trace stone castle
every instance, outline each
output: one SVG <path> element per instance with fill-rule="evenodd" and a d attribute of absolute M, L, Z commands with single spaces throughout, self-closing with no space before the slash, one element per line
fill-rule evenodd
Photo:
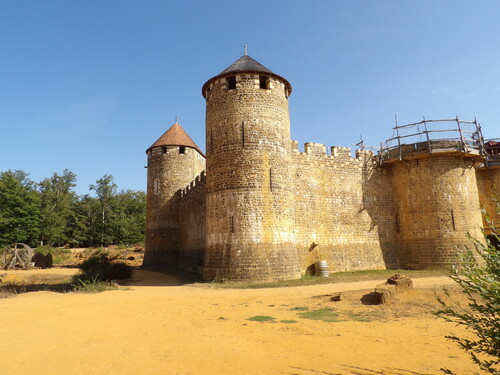
<path fill-rule="evenodd" d="M 303 152 L 299 151 L 298 142 L 291 140 L 288 101 L 292 88 L 290 83 L 246 54 L 203 85 L 202 93 L 206 101 L 206 156 L 177 122 L 147 150 L 148 164 L 146 249 L 144 265 L 167 265 L 202 272 L 204 280 L 276 280 L 293 279 L 310 272 L 316 261 L 326 260 L 332 271 L 400 268 L 417 269 L 445 267 L 455 260 L 457 248 L 469 243 L 466 234 L 481 238 L 481 228 L 488 226 L 481 213 L 481 206 L 494 213 L 493 191 L 495 185 L 500 186 L 500 166 L 498 142 L 483 142 L 480 126 L 475 121 L 449 120 L 419 122 L 394 128 L 397 135 L 384 143 L 376 154 L 361 145 L 352 158 L 350 148 L 333 146 L 328 154 L 324 144 L 306 143 Z M 442 129 L 430 130 L 435 124 L 445 128 L 444 138 Z"/>

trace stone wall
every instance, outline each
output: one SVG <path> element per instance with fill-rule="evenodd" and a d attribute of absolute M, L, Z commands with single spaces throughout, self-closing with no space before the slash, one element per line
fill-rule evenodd
<path fill-rule="evenodd" d="M 397 219 L 397 244 L 401 267 L 412 269 L 443 268 L 456 261 L 457 249 L 469 244 L 465 232 L 470 232 L 475 238 L 481 238 L 481 229 L 482 223 L 476 175 L 474 167 L 474 159 L 465 157 L 465 154 L 434 154 L 418 159 L 404 160 L 391 164 Z"/>
<path fill-rule="evenodd" d="M 144 265 L 155 265 L 160 264 L 177 265 L 179 258 L 179 214 L 180 190 L 184 188 L 200 174 L 205 168 L 205 158 L 197 151 L 191 147 L 165 146 L 148 150 L 147 210 L 146 219 L 146 249 L 144 261 Z"/>
<path fill-rule="evenodd" d="M 327 156 L 325 144 L 305 143 L 304 152 L 299 152 L 297 141 L 291 141 L 294 154 L 294 166 L 295 236 L 302 272 L 310 271 L 316 261 L 327 260 L 331 271 L 341 271 L 392 268 L 396 266 L 394 239 L 396 231 L 390 172 L 385 168 L 377 167 L 373 162 L 373 153 L 357 150 L 355 159 L 351 157 L 351 149 L 341 147 L 331 147 L 331 156 Z"/>
<path fill-rule="evenodd" d="M 500 167 L 490 167 L 488 168 L 480 168 L 476 171 L 477 176 L 480 205 L 487 213 L 492 221 L 494 222 L 497 229 L 500 228 L 500 218 L 494 198 L 495 194 L 497 199 L 500 199 Z M 491 223 L 487 223 L 486 217 L 484 217 L 484 227 L 487 235 L 491 234 Z"/>
<path fill-rule="evenodd" d="M 195 178 L 186 188 L 181 191 L 181 203 L 179 209 L 179 236 L 180 250 L 178 267 L 200 273 L 202 272 L 204 256 L 206 229 L 206 195 L 205 182 L 206 184 L 205 171 Z"/>

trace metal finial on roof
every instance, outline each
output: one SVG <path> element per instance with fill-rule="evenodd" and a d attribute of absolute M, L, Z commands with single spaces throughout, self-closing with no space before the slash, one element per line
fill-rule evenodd
<path fill-rule="evenodd" d="M 244 55 L 247 56 L 248 54 L 248 46 L 246 45 L 244 45 Z"/>
<path fill-rule="evenodd" d="M 175 119 L 175 123 L 178 123 L 178 117 L 176 114 Z"/>

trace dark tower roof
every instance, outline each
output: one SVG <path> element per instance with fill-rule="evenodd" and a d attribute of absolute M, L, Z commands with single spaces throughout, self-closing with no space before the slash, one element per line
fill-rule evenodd
<path fill-rule="evenodd" d="M 175 123 L 152 145 L 148 148 L 146 152 L 155 147 L 168 146 L 184 146 L 193 148 L 198 151 L 201 155 L 205 156 L 204 155 L 199 148 L 195 143 L 185 131 L 179 123 Z"/>
<path fill-rule="evenodd" d="M 288 90 L 288 94 L 292 93 L 292 88 L 290 83 L 282 77 L 276 74 L 249 56 L 247 55 L 243 55 L 231 65 L 225 69 L 218 75 L 210 79 L 203 85 L 202 90 L 202 95 L 205 97 L 206 88 L 210 83 L 212 81 L 219 78 L 233 75 L 236 73 L 263 73 L 275 77 L 284 82 Z"/>
<path fill-rule="evenodd" d="M 252 58 L 248 55 L 244 55 L 224 70 L 220 74 L 239 72 L 253 71 L 256 72 L 263 72 L 267 73 L 274 74 L 274 73 Z"/>

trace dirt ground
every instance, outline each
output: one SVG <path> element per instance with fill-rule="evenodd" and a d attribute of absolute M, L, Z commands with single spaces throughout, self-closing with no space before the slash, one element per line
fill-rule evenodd
<path fill-rule="evenodd" d="M 434 317 L 430 312 L 437 308 L 433 290 L 442 290 L 443 286 L 453 289 L 452 281 L 445 277 L 414 278 L 415 289 L 390 305 L 372 305 L 366 297 L 382 280 L 268 289 L 223 289 L 204 284 L 185 284 L 175 277 L 148 271 L 135 271 L 133 280 L 127 288 L 94 294 L 42 292 L 23 293 L 11 298 L 0 299 L 0 374 L 282 374 L 305 375 L 309 374 L 404 375 L 440 374 L 440 367 L 447 367 L 459 374 L 479 374 L 467 355 L 443 336 L 450 334 L 465 334 L 462 329 Z M 3 280 L 18 281 L 24 277 L 30 283 L 52 274 L 67 277 L 77 271 L 73 269 L 49 269 L 25 271 L 9 271 Z M 304 314 L 319 310 L 335 314 L 334 321 L 305 319 Z M 341 302 L 331 301 L 331 295 L 341 291 Z"/>

